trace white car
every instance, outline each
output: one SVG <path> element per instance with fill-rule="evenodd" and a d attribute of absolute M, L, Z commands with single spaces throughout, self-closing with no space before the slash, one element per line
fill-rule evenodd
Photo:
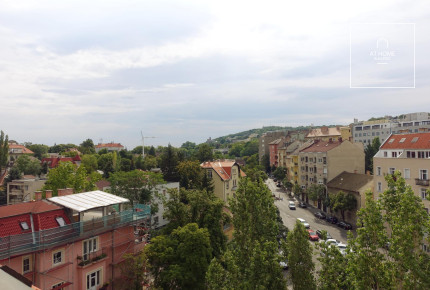
<path fill-rule="evenodd" d="M 289 209 L 291 210 L 295 210 L 296 209 L 295 204 L 293 201 L 289 201 Z"/>
<path fill-rule="evenodd" d="M 297 218 L 297 220 L 301 222 L 305 227 L 307 229 L 311 228 L 310 227 L 309 223 L 307 223 L 304 219 L 300 218 Z"/>
<path fill-rule="evenodd" d="M 342 255 L 346 255 L 347 249 L 347 245 L 340 242 L 341 243 L 339 243 L 336 245 L 339 250 L 340 251 Z"/>

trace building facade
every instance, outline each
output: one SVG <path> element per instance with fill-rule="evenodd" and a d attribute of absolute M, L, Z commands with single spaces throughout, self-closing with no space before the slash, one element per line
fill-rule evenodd
<path fill-rule="evenodd" d="M 109 152 L 113 152 L 114 151 L 118 152 L 124 149 L 124 146 L 119 143 L 115 143 L 111 142 L 112 143 L 100 143 L 94 146 L 95 148 L 96 153 L 98 153 L 100 150 L 105 149 Z"/>
<path fill-rule="evenodd" d="M 8 183 L 7 184 L 7 204 L 14 204 L 27 201 L 34 200 L 35 198 L 35 192 L 39 190 L 43 187 L 47 180 L 40 179 L 33 176 L 29 178 L 23 178 L 18 180 L 14 180 Z"/>
<path fill-rule="evenodd" d="M 246 176 L 237 163 L 233 160 L 216 160 L 218 161 L 207 162 L 201 163 L 201 168 L 206 171 L 207 176 L 213 181 L 214 189 L 214 194 L 223 201 L 227 204 L 229 198 L 233 198 L 238 186 L 240 178 Z"/>
<path fill-rule="evenodd" d="M 428 213 L 430 206 L 430 201 L 427 200 L 430 178 L 430 133 L 413 133 L 411 134 L 393 134 L 386 139 L 373 159 L 374 173 L 374 191 L 376 198 L 387 189 L 387 184 L 385 180 L 385 175 L 392 174 L 396 171 L 399 171 L 405 180 L 406 184 L 410 185 L 416 196 L 421 198 Z"/>
<path fill-rule="evenodd" d="M 391 134 L 422 133 L 430 131 L 430 117 L 428 112 L 419 112 L 417 113 L 411 113 L 399 116 L 394 118 L 387 116 L 384 118 L 378 120 L 366 121 L 359 121 L 355 119 L 353 124 L 351 124 L 352 131 L 352 135 L 354 142 L 359 142 L 366 145 L 370 144 L 374 138 L 379 137 L 382 144 Z"/>

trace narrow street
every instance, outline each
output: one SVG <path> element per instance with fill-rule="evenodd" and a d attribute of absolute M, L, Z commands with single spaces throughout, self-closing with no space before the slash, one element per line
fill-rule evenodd
<path fill-rule="evenodd" d="M 266 182 L 269 188 L 276 197 L 282 198 L 282 200 L 275 200 L 275 204 L 279 210 L 285 226 L 286 226 L 291 230 L 294 228 L 297 218 L 303 218 L 310 224 L 310 228 L 314 230 L 326 230 L 333 238 L 342 242 L 342 243 L 346 243 L 347 239 L 347 231 L 340 228 L 333 224 L 329 223 L 324 220 L 316 218 L 314 215 L 314 212 L 321 211 L 316 208 L 312 207 L 308 204 L 308 208 L 302 208 L 298 207 L 299 200 L 292 196 L 288 195 L 285 191 L 280 188 L 276 187 L 276 183 L 272 179 L 268 179 Z M 296 205 L 296 210 L 290 210 L 288 206 L 289 201 L 294 201 Z"/>

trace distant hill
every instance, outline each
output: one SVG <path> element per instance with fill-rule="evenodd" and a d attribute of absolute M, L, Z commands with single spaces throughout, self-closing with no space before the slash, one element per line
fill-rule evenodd
<path fill-rule="evenodd" d="M 249 141 L 253 139 L 258 138 L 263 134 L 267 132 L 274 131 L 289 131 L 306 130 L 311 128 L 308 126 L 293 127 L 287 126 L 288 127 L 274 126 L 264 126 L 264 127 L 256 129 L 252 129 L 245 131 L 224 136 L 213 139 L 213 141 L 214 141 L 221 144 L 227 144 L 236 142 L 241 141 Z"/>

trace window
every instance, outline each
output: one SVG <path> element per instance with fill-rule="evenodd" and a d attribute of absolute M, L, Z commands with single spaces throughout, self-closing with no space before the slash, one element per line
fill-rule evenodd
<path fill-rule="evenodd" d="M 401 138 L 399 142 L 399 143 L 403 143 L 406 139 L 407 138 Z"/>
<path fill-rule="evenodd" d="M 397 157 L 397 152 L 392 152 L 392 157 L 395 158 Z"/>
<path fill-rule="evenodd" d="M 384 151 L 384 157 L 388 157 L 388 155 L 386 151 Z"/>
<path fill-rule="evenodd" d="M 23 271 L 22 269 L 23 274 L 27 273 L 31 271 L 31 257 L 29 256 L 25 256 L 22 261 L 23 269 L 22 267 Z"/>
<path fill-rule="evenodd" d="M 382 184 L 383 183 L 379 182 L 377 184 L 377 190 L 378 192 L 382 192 Z"/>
<path fill-rule="evenodd" d="M 229 189 L 229 181 L 227 181 L 226 184 L 226 189 Z"/>
<path fill-rule="evenodd" d="M 28 224 L 26 223 L 28 222 L 23 221 L 25 222 L 20 222 L 20 225 L 23 231 L 30 229 L 29 228 Z"/>
<path fill-rule="evenodd" d="M 381 167 L 377 167 L 377 176 L 381 176 Z"/>
<path fill-rule="evenodd" d="M 97 243 L 98 238 L 96 237 L 83 241 L 83 259 L 84 261 L 89 259 L 89 254 L 97 251 L 98 248 Z"/>
<path fill-rule="evenodd" d="M 425 188 L 421 188 L 421 198 L 424 199 L 422 200 L 427 199 L 427 190 Z"/>
<path fill-rule="evenodd" d="M 327 174 L 327 168 L 325 166 L 323 169 L 323 174 Z"/>
<path fill-rule="evenodd" d="M 87 273 L 86 280 L 86 289 L 89 290 L 96 289 L 101 283 L 100 284 L 101 278 L 101 269 L 100 269 L 88 274 Z"/>
<path fill-rule="evenodd" d="M 389 174 L 394 174 L 395 170 L 395 168 L 389 168 Z"/>
<path fill-rule="evenodd" d="M 63 262 L 63 251 L 61 250 L 59 251 L 53 252 L 53 263 L 54 265 L 59 264 Z"/>
<path fill-rule="evenodd" d="M 428 172 L 425 168 L 425 170 L 420 170 L 420 179 L 425 180 L 429 179 L 428 178 Z"/>
<path fill-rule="evenodd" d="M 59 287 L 65 283 L 63 282 L 62 282 L 52 285 L 51 289 L 55 289 L 55 288 Z"/>
<path fill-rule="evenodd" d="M 208 170 L 207 173 L 209 178 L 212 179 L 212 170 Z"/>
<path fill-rule="evenodd" d="M 406 168 L 404 170 L 404 178 L 406 179 L 410 179 L 410 169 Z"/>
<path fill-rule="evenodd" d="M 60 227 L 65 226 L 66 224 L 63 217 L 56 217 L 56 220 Z"/>

